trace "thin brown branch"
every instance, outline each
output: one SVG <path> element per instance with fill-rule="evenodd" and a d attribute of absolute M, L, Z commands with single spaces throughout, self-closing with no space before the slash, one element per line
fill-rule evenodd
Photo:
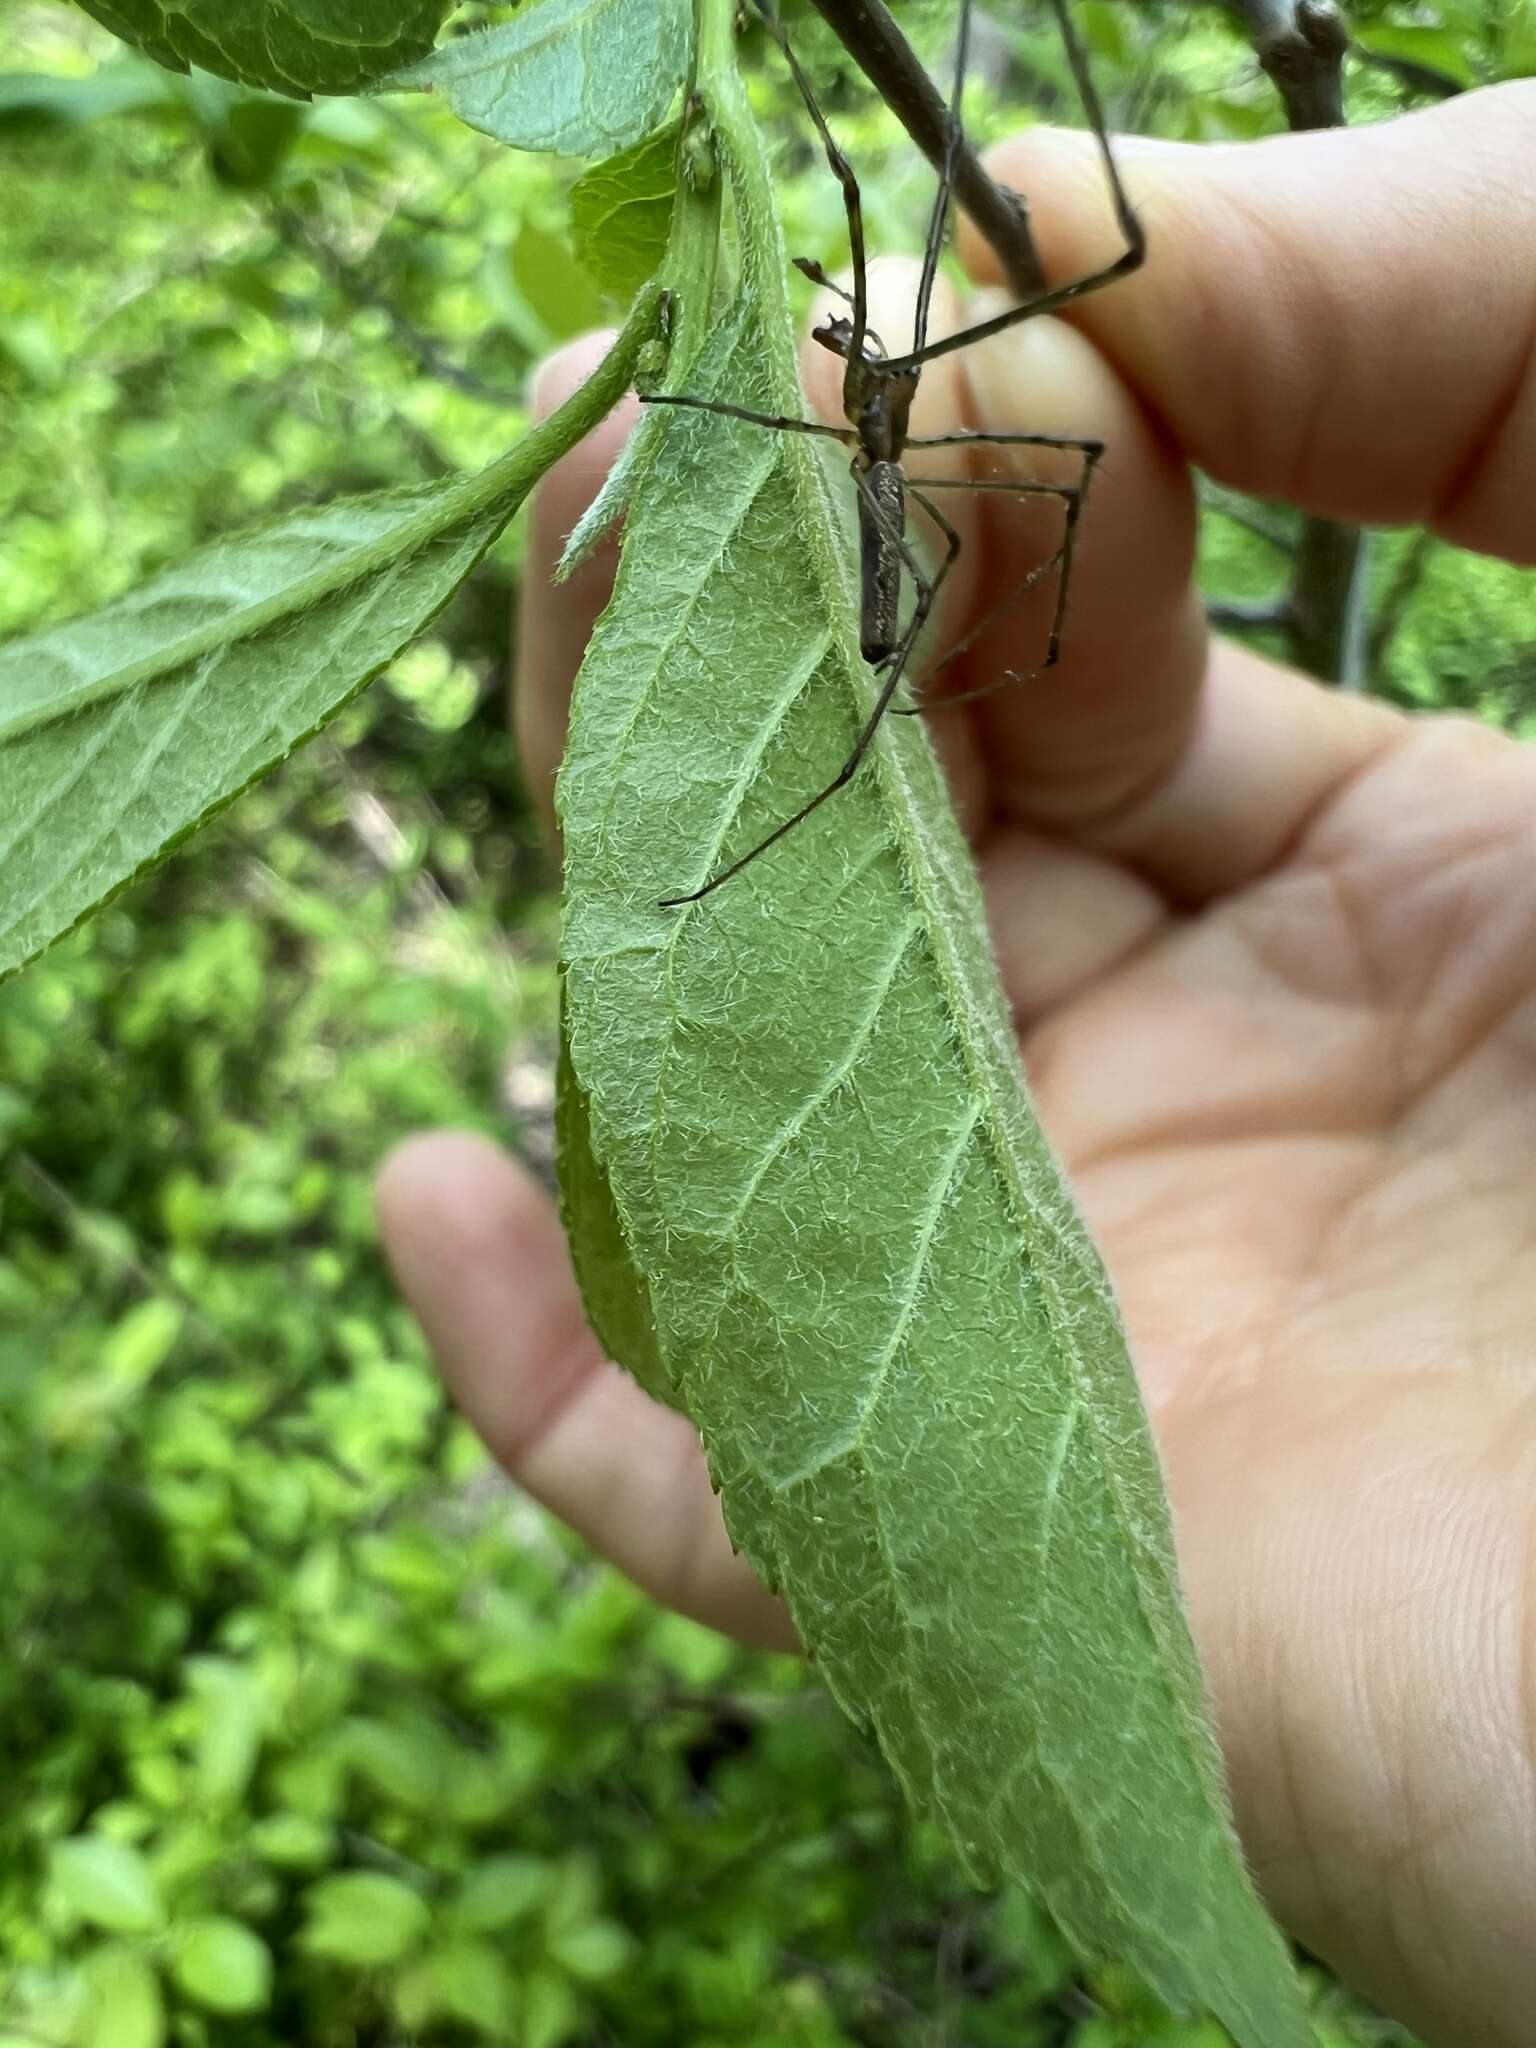
<path fill-rule="evenodd" d="M 1296 554 L 1285 620 L 1290 657 L 1312 674 L 1351 690 L 1363 689 L 1367 681 L 1365 600 L 1366 538 L 1357 526 L 1314 517 L 1305 522 Z M 1343 64 L 1350 38 L 1334 0 L 1228 0 L 1242 21 L 1261 65 L 1281 96 L 1292 131 L 1316 130 L 1344 125 Z"/>
<path fill-rule="evenodd" d="M 1260 63 L 1281 96 L 1293 131 L 1344 125 L 1345 118 L 1342 84 L 1343 59 L 1350 42 L 1344 21 L 1332 0 L 1228 0 L 1240 18 Z"/>
<path fill-rule="evenodd" d="M 934 168 L 942 170 L 949 149 L 950 121 L 945 99 L 880 0 L 812 0 L 817 9 Z M 962 136 L 952 164 L 955 199 L 996 253 L 1011 289 L 1021 298 L 1037 294 L 1046 281 L 1030 229 L 1025 199 L 994 181 L 985 171 L 969 142 Z"/>

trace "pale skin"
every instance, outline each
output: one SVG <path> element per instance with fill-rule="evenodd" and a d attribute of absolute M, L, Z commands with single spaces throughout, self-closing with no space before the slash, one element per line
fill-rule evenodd
<path fill-rule="evenodd" d="M 1382 127 L 1217 149 L 1128 146 L 1125 170 L 1152 239 L 1146 270 L 1113 290 L 934 366 L 923 382 L 917 431 L 969 424 L 1103 435 L 1110 450 L 1086 521 L 1063 661 L 1049 678 L 932 719 L 981 868 L 997 954 L 1038 1106 L 1117 1286 L 1174 1501 L 1178 1548 L 1249 1860 L 1283 1924 L 1432 2043 L 1517 2048 L 1536 2030 L 1536 756 L 1490 730 L 1338 696 L 1208 635 L 1191 579 L 1194 462 L 1237 487 L 1345 518 L 1429 526 L 1455 544 L 1536 564 L 1536 83 L 1491 90 Z M 383 1169 L 379 1205 L 390 1257 L 459 1401 L 510 1473 L 661 1600 L 751 1641 L 790 1645 L 789 1619 L 730 1551 L 693 1433 L 604 1360 L 586 1327 L 550 1202 L 517 1163 L 481 1139 L 439 1133 L 410 1142 Z M 546 481 L 534 510 L 516 716 L 530 779 L 549 794 L 573 675 L 612 570 L 611 554 L 556 591 L 547 571 L 629 424 L 622 411 Z M 1111 236 L 1095 162 L 1078 138 L 1037 133 L 997 152 L 993 169 L 1030 196 L 1049 275 L 1091 268 Z M 952 590 L 951 630 L 1001 590 L 1032 529 L 982 512 Z M 548 410 L 601 353 L 594 339 L 545 367 L 539 401 Z M 876 325 L 900 335 L 909 272 L 878 273 Z M 814 401 L 835 419 L 835 363 L 809 362 Z M 982 680 L 999 649 L 979 647 L 955 686 Z"/>

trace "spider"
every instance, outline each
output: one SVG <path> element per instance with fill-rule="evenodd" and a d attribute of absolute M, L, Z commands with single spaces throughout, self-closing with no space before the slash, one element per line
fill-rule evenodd
<path fill-rule="evenodd" d="M 943 699 L 946 704 L 962 703 L 1046 671 L 1059 660 L 1075 545 L 1087 490 L 1105 445 L 1097 438 L 973 430 L 914 437 L 908 426 L 923 369 L 930 363 L 1103 288 L 1140 267 L 1147 240 L 1120 178 L 1097 94 L 1065 0 L 1051 0 L 1076 85 L 1097 142 L 1124 248 L 1110 263 L 1064 284 L 1050 287 L 993 317 L 932 341 L 928 339 L 930 307 L 949 218 L 970 37 L 971 0 L 961 0 L 954 83 L 948 114 L 947 149 L 925 238 L 910 350 L 892 357 L 869 322 L 866 253 L 861 193 L 854 170 L 831 133 L 814 91 L 768 0 L 755 2 L 789 67 L 843 196 L 851 256 L 852 290 L 837 285 L 817 262 L 794 259 L 801 273 L 839 298 L 847 308 L 816 327 L 812 339 L 841 360 L 844 426 L 757 412 L 725 401 L 680 394 L 647 394 L 641 402 L 695 408 L 770 429 L 830 438 L 853 450 L 849 469 L 857 492 L 861 654 L 881 680 L 873 703 L 837 775 L 758 843 L 693 890 L 663 899 L 665 909 L 703 900 L 778 843 L 854 778 L 887 711 L 923 711 L 928 705 L 896 706 L 893 701 L 933 605 L 961 550 L 960 536 L 929 493 L 950 490 L 979 490 L 1058 499 L 1063 507 L 1062 535 L 1055 552 L 949 650 L 928 680 L 965 653 L 995 620 L 1054 570 L 1057 592 L 1044 658 L 1032 671 L 1008 671 L 975 689 Z M 1080 460 L 1076 480 L 1067 484 L 912 476 L 904 464 L 909 451 L 957 446 L 1031 446 L 1065 451 Z M 943 540 L 944 556 L 929 574 L 907 540 L 907 516 L 911 500 L 929 516 Z M 912 581 L 916 599 L 904 628 L 898 622 L 903 569 Z"/>

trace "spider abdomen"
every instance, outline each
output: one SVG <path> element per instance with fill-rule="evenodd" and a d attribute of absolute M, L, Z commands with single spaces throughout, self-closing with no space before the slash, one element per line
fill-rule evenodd
<path fill-rule="evenodd" d="M 861 564 L 861 652 L 865 661 L 875 666 L 887 661 L 897 647 L 901 565 L 900 541 L 905 531 L 905 478 L 899 463 L 877 460 L 862 471 L 858 502 Z"/>

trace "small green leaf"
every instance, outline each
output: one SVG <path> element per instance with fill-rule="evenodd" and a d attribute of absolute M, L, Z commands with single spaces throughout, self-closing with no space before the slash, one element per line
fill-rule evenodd
<path fill-rule="evenodd" d="M 113 1377 L 139 1386 L 150 1379 L 171 1354 L 183 1326 L 186 1312 L 179 1305 L 161 1297 L 136 1304 L 119 1320 L 104 1342 L 102 1357 L 103 1368 Z"/>
<path fill-rule="evenodd" d="M 159 66 L 140 59 L 126 57 L 83 77 L 72 77 L 43 73 L 0 73 L 0 128 L 13 124 L 54 123 L 65 126 L 88 126 L 119 113 L 166 105 L 173 85 Z"/>
<path fill-rule="evenodd" d="M 192 1662 L 190 1677 L 201 1710 L 196 1749 L 195 1780 L 198 1796 L 205 1805 L 216 1807 L 232 1804 L 243 1795 L 256 1767 L 267 1716 L 266 1694 L 253 1672 L 231 1660 L 205 1656 Z"/>
<path fill-rule="evenodd" d="M 461 2021 L 498 2041 L 506 2038 L 513 2001 L 513 1984 L 508 1966 L 495 1947 L 483 1939 L 467 1938 L 448 1943 L 429 1959 L 437 1981 L 439 2008 L 448 2016 Z"/>
<path fill-rule="evenodd" d="M 464 1878 L 452 1907 L 453 1916 L 464 1929 L 480 1932 L 499 1930 L 531 1914 L 550 1896 L 555 1876 L 547 1861 L 528 1855 L 509 1854 L 491 1858 L 475 1866 Z"/>
<path fill-rule="evenodd" d="M 322 1867 L 334 1853 L 334 1831 L 324 1822 L 298 1812 L 281 1812 L 266 1816 L 252 1826 L 249 1839 L 253 1851 L 266 1861 L 284 1869 L 314 1869 Z"/>
<path fill-rule="evenodd" d="M 164 2001 L 159 1979 L 148 1960 L 135 1949 L 116 1945 L 96 1951 L 84 1965 L 86 2000 L 74 2048 L 161 2048 L 167 2034 Z"/>
<path fill-rule="evenodd" d="M 595 1983 L 612 1976 L 622 1969 L 634 1952 L 634 1941 L 626 1929 L 611 1920 L 597 1918 L 561 1933 L 550 1944 L 550 1958 L 571 1976 L 582 1982 Z"/>
<path fill-rule="evenodd" d="M 265 1943 L 243 1923 L 226 1917 L 214 1916 L 188 1922 L 180 1928 L 171 1973 L 178 1987 L 196 2003 L 210 2011 L 230 2015 L 254 2013 L 265 2009 L 270 1997 L 273 1968 L 272 1957 Z"/>
<path fill-rule="evenodd" d="M 581 2007 L 568 1979 L 553 1970 L 542 1968 L 531 1973 L 523 1986 L 521 2023 L 516 2036 L 519 2048 L 559 2048 L 577 2032 L 581 2024 Z"/>
<path fill-rule="evenodd" d="M 78 1919 L 113 1933 L 136 1934 L 153 1932 L 164 1923 L 164 1909 L 149 1865 L 134 1846 L 99 1835 L 89 1834 L 58 1841 L 50 1851 L 50 1878 L 56 1899 Z"/>
<path fill-rule="evenodd" d="M 356 1965 L 373 1966 L 398 1962 L 420 1945 L 431 1919 L 426 1901 L 411 1887 L 382 1873 L 358 1872 L 331 1876 L 310 1887 L 304 1896 L 309 1919 L 301 1939 L 309 1952 Z"/>
<path fill-rule="evenodd" d="M 1461 39 L 1448 29 L 1428 23 L 1384 23 L 1352 27 L 1351 32 L 1356 43 L 1366 51 L 1422 65 L 1465 87 L 1477 84 L 1477 77 Z"/>
<path fill-rule="evenodd" d="M 628 146 L 658 124 L 676 95 L 685 71 L 690 10 L 686 0 L 528 0 L 511 22 L 451 41 L 424 61 L 399 70 L 382 82 L 387 88 L 438 91 L 461 120 L 510 147 L 586 156 L 607 155 Z"/>
<path fill-rule="evenodd" d="M 573 186 L 570 199 L 572 236 L 579 259 L 601 288 L 626 300 L 654 273 L 664 252 L 671 226 L 677 165 L 679 124 L 673 122 L 616 156 L 592 167 Z"/>
<path fill-rule="evenodd" d="M 353 93 L 430 51 L 452 0 L 175 0 L 80 0 L 80 4 L 108 29 L 170 69 L 184 72 L 192 66 L 241 83 L 295 95 Z"/>
<path fill-rule="evenodd" d="M 476 475 L 303 509 L 259 530 L 217 542 L 100 612 L 0 648 L 0 976 L 33 956 L 295 748 L 416 637 L 462 582 L 544 469 L 605 413 L 628 384 L 637 349 L 654 328 L 655 302 L 636 306 L 624 337 L 586 386 L 496 463 Z"/>

